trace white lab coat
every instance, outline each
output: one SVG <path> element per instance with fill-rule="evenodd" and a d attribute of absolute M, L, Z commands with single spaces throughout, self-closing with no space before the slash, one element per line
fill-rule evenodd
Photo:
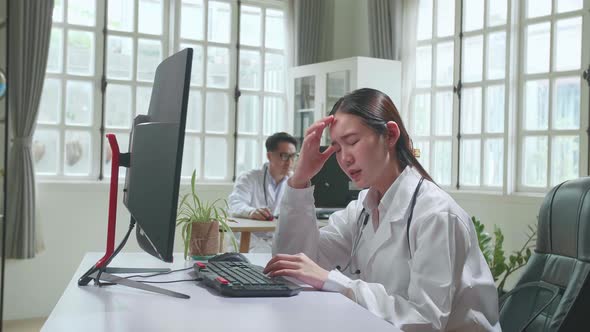
<path fill-rule="evenodd" d="M 275 192 L 272 183 L 272 178 L 268 169 L 268 163 L 265 163 L 261 169 L 256 169 L 248 171 L 239 176 L 235 182 L 233 190 L 228 199 L 229 211 L 231 216 L 238 217 L 248 218 L 251 212 L 258 208 L 267 207 L 276 217 L 279 213 L 280 207 L 278 203 L 281 201 L 288 177 L 283 180 L 278 193 L 275 198 Z M 266 175 L 266 188 L 263 189 L 264 179 Z M 265 198 L 265 190 L 266 192 L 266 201 Z"/>
<path fill-rule="evenodd" d="M 361 192 L 358 200 L 350 203 L 347 208 L 332 215 L 328 226 L 318 230 L 314 212 L 313 187 L 302 189 L 287 188 L 281 206 L 281 214 L 275 236 L 273 253 L 304 253 L 330 272 L 323 289 L 340 292 L 378 316 L 383 318 L 404 331 L 500 331 L 497 291 L 491 273 L 479 248 L 476 233 L 468 214 L 446 193 L 430 181 L 424 181 L 418 195 L 409 232 L 410 251 L 408 247 L 406 229 L 409 203 L 420 178 L 419 172 L 408 166 L 383 196 L 379 205 L 379 225 L 376 232 L 370 218 L 363 233 L 350 270 L 339 272 L 335 266 L 345 266 L 349 260 L 355 235 L 358 231 L 357 219 L 361 212 L 367 189 Z M 349 272 L 360 269 L 360 275 L 354 275 Z"/>

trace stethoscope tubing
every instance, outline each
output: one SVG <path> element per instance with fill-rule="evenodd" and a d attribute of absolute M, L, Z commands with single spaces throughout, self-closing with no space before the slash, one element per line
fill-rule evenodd
<path fill-rule="evenodd" d="M 362 237 L 363 232 L 368 222 L 369 217 L 369 213 L 363 208 L 357 219 L 357 232 L 354 239 L 350 257 L 345 267 L 340 269 L 340 266 L 335 266 L 339 271 L 350 270 L 353 258 L 355 257 Z M 409 231 L 417 198 L 418 193 L 424 180 L 424 177 L 421 177 L 414 191 L 413 195 L 408 208 L 410 212 L 407 221 L 406 234 L 408 249 L 410 256 L 412 256 L 410 245 L 409 235 Z M 360 274 L 360 270 L 358 269 L 355 271 L 349 271 L 353 274 Z"/>
<path fill-rule="evenodd" d="M 265 165 L 264 169 L 263 180 L 262 188 L 263 190 L 265 202 L 265 203 L 268 208 L 267 191 L 266 184 L 266 180 L 268 173 L 268 165 Z"/>

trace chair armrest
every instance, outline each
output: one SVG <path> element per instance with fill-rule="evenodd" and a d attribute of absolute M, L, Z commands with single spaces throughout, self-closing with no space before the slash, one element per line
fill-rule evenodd
<path fill-rule="evenodd" d="M 541 308 L 532 314 L 525 324 L 521 329 L 523 332 L 558 296 L 560 291 L 559 287 L 540 281 L 533 282 L 528 282 L 518 286 L 513 289 L 501 297 L 499 301 L 500 312 L 508 299 L 516 294 L 521 292 L 526 289 L 536 288 L 545 290 L 551 292 L 552 296 Z"/>

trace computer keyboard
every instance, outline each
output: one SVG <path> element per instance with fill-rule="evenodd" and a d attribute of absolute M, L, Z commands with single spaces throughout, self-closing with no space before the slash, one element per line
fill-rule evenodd
<path fill-rule="evenodd" d="M 277 277 L 271 278 L 262 273 L 263 268 L 255 265 L 243 262 L 217 261 L 208 263 L 198 262 L 193 265 L 198 278 L 202 278 L 202 282 L 206 285 L 214 289 L 222 295 L 233 297 L 276 297 L 293 296 L 299 293 L 303 288 L 281 277 Z"/>
<path fill-rule="evenodd" d="M 316 208 L 315 210 L 317 219 L 328 219 L 334 212 L 344 209 L 342 208 Z"/>

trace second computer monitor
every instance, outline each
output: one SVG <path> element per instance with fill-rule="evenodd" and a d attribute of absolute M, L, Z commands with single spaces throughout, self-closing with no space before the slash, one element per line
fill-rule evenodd
<path fill-rule="evenodd" d="M 311 181 L 314 186 L 314 197 L 316 208 L 344 208 L 349 202 L 358 198 L 359 188 L 355 187 L 353 182 L 341 169 L 336 159 L 336 154 L 332 154 L 318 173 L 313 177 Z M 327 147 L 323 146 L 319 149 L 323 152 Z"/>

